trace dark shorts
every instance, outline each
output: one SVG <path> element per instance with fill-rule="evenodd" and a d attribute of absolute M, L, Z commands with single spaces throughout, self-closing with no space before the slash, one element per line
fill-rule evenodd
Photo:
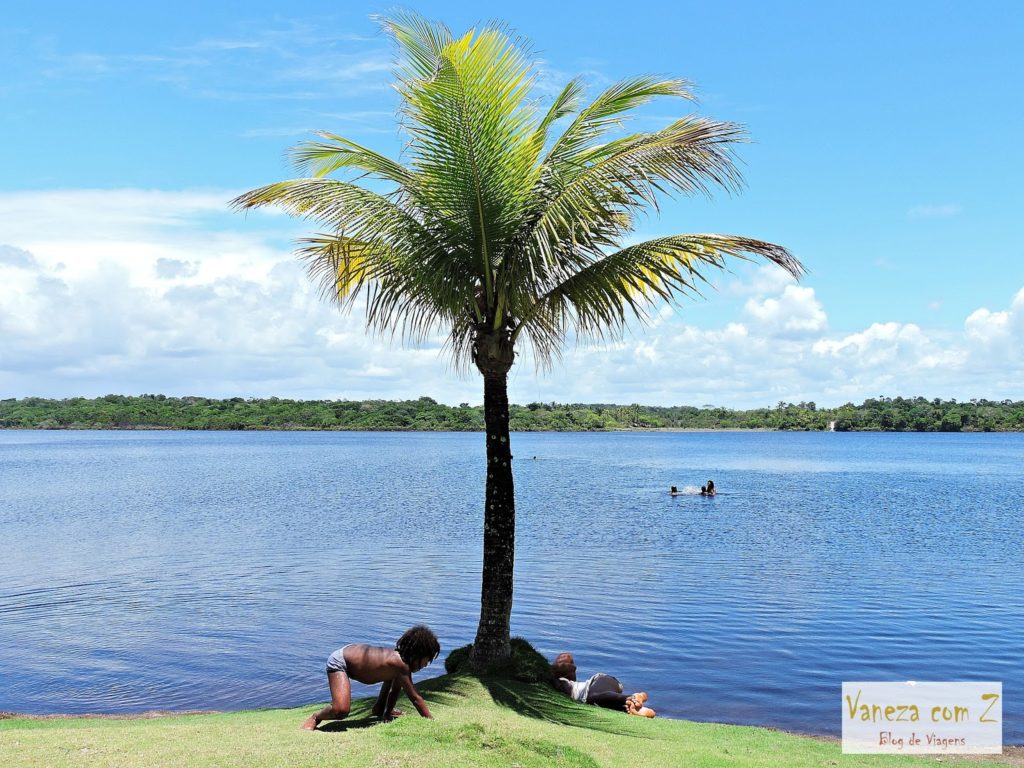
<path fill-rule="evenodd" d="M 347 665 L 344 656 L 344 650 L 349 646 L 344 646 L 331 654 L 328 658 L 326 668 L 326 673 L 339 672 L 347 674 Z"/>
<path fill-rule="evenodd" d="M 602 673 L 597 673 L 591 680 L 589 691 L 590 694 L 602 693 L 607 692 L 619 694 L 623 694 L 623 687 L 620 681 L 615 677 Z"/>

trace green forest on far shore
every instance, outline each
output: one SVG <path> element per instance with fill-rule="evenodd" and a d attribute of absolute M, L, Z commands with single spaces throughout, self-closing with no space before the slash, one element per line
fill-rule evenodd
<path fill-rule="evenodd" d="M 36 397 L 0 400 L 0 429 L 150 429 L 229 430 L 483 431 L 483 406 L 473 405 L 445 406 L 428 397 L 404 401 L 304 400 L 182 397 L 146 394 L 139 396 L 109 395 L 97 398 L 44 399 Z M 814 402 L 778 403 L 775 407 L 741 410 L 714 407 L 536 403 L 511 406 L 511 428 L 516 431 L 600 431 L 666 429 L 752 429 L 805 431 L 932 431 L 955 432 L 982 431 L 1024 431 L 1024 401 L 950 400 L 900 397 L 869 399 L 858 405 L 848 403 L 837 408 L 818 408 Z"/>

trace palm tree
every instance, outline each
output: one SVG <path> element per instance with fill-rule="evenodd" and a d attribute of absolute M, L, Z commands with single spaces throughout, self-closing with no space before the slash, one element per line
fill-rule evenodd
<path fill-rule="evenodd" d="M 687 115 L 654 132 L 628 133 L 622 130 L 627 114 L 658 96 L 693 100 L 687 81 L 643 76 L 618 82 L 584 106 L 582 80 L 573 78 L 544 110 L 529 96 L 538 71 L 525 46 L 501 28 L 488 27 L 455 37 L 448 28 L 411 13 L 384 18 L 381 25 L 397 44 L 401 126 L 407 138 L 401 163 L 327 131 L 293 149 L 293 162 L 302 177 L 254 189 L 232 202 L 241 209 L 272 205 L 319 223 L 324 232 L 301 241 L 298 253 L 330 299 L 346 309 L 362 300 L 368 328 L 416 344 L 443 332 L 453 360 L 467 370 L 473 364 L 483 376 L 487 466 L 480 620 L 471 658 L 477 670 L 508 656 L 513 588 L 515 513 L 507 381 L 519 345 L 528 344 L 539 368 L 551 366 L 570 332 L 582 339 L 616 337 L 633 320 L 643 323 L 660 303 L 698 293 L 707 271 L 722 269 L 728 258 L 765 258 L 799 277 L 803 267 L 784 247 L 746 237 L 715 234 L 670 235 L 624 246 L 636 216 L 667 194 L 710 194 L 713 189 L 739 190 L 741 182 L 732 148 L 746 136 L 740 125 Z"/>

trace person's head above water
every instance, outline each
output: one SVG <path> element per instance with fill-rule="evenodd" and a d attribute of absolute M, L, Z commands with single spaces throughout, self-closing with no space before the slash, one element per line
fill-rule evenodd
<path fill-rule="evenodd" d="M 435 634 L 426 625 L 416 625 L 405 632 L 398 641 L 395 647 L 404 662 L 411 668 L 425 661 L 422 666 L 418 666 L 417 671 L 433 661 L 440 654 L 440 644 Z"/>
<path fill-rule="evenodd" d="M 714 488 L 714 481 L 709 479 L 706 486 L 708 490 L 713 490 Z"/>
<path fill-rule="evenodd" d="M 673 486 L 670 487 L 670 492 L 673 493 L 677 493 L 677 487 L 673 485 Z"/>
<path fill-rule="evenodd" d="M 707 486 L 703 486 L 702 484 L 700 491 L 701 494 L 706 494 L 708 489 Z"/>

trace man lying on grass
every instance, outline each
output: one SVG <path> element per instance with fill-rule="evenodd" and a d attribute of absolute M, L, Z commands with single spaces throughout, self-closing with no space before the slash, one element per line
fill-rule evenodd
<path fill-rule="evenodd" d="M 583 682 L 577 682 L 577 670 L 573 656 L 569 653 L 560 653 L 551 667 L 551 684 L 558 690 L 580 703 L 592 704 L 606 708 L 624 711 L 629 714 L 653 718 L 656 713 L 651 709 L 644 706 L 649 697 L 644 691 L 625 696 L 621 682 L 609 675 L 599 672 Z"/>
<path fill-rule="evenodd" d="M 329 655 L 326 669 L 332 704 L 305 719 L 302 728 L 313 731 L 321 721 L 343 719 L 349 714 L 351 703 L 350 679 L 365 684 L 383 683 L 372 713 L 387 723 L 403 712 L 394 708 L 399 694 L 404 691 L 421 716 L 428 718 L 432 717 L 426 703 L 413 684 L 412 675 L 429 665 L 440 653 L 440 644 L 432 631 L 424 625 L 417 625 L 406 631 L 398 641 L 394 649 L 363 644 L 349 644 Z"/>

